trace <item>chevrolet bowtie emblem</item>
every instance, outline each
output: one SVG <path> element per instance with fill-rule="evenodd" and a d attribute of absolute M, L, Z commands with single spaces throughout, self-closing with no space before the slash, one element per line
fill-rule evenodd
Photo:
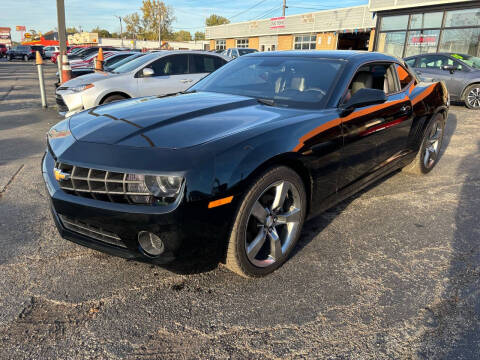
<path fill-rule="evenodd" d="M 57 181 L 63 180 L 67 180 L 70 179 L 70 174 L 68 173 L 66 173 L 61 170 L 57 168 L 54 168 L 54 172 L 55 178 Z"/>

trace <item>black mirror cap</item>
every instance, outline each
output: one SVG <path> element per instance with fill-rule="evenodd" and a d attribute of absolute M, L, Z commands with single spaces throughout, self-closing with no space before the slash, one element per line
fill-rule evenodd
<path fill-rule="evenodd" d="M 355 92 L 352 96 L 341 108 L 341 115 L 345 116 L 352 112 L 356 108 L 383 103 L 387 101 L 387 97 L 384 91 L 382 90 L 367 88 L 363 88 Z"/>
<path fill-rule="evenodd" d="M 457 70 L 459 70 L 457 66 L 453 65 L 443 65 L 442 68 L 443 70 L 450 71 L 450 73 L 452 73 Z"/>

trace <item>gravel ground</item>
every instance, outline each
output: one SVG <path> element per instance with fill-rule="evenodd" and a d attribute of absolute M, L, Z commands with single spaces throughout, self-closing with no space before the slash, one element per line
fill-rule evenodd
<path fill-rule="evenodd" d="M 480 215 L 480 113 L 453 105 L 448 119 L 444 150 L 439 164 L 429 176 L 418 177 L 398 172 L 307 223 L 296 252 L 287 264 L 267 278 L 255 280 L 242 279 L 220 266 L 212 266 L 195 274 L 189 274 L 113 257 L 76 245 L 60 238 L 51 219 L 39 164 L 45 147 L 45 132 L 60 119 L 54 108 L 54 65 L 46 65 L 49 104 L 53 107 L 41 110 L 36 69 L 31 63 L 0 61 L 0 359 L 178 359 L 215 358 L 248 359 L 305 358 L 358 359 L 477 359 L 480 352 Z"/>

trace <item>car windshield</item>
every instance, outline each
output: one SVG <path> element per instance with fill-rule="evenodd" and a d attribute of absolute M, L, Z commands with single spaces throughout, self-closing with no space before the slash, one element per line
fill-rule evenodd
<path fill-rule="evenodd" d="M 256 56 L 252 57 L 242 57 L 225 65 L 189 89 L 189 91 L 204 91 L 246 96 L 269 101 L 273 105 L 302 108 L 320 108 L 324 106 L 324 102 L 343 66 L 344 62 L 339 60 L 303 57 L 279 56 Z"/>
<path fill-rule="evenodd" d="M 451 56 L 463 62 L 469 66 L 476 69 L 480 69 L 480 57 L 470 56 L 472 55 L 456 54 L 451 54 Z"/>
<path fill-rule="evenodd" d="M 144 56 L 139 57 L 122 65 L 122 66 L 117 67 L 113 72 L 114 73 L 126 73 L 134 70 L 150 61 L 154 59 L 159 58 L 158 53 L 152 53 Z"/>
<path fill-rule="evenodd" d="M 121 58 L 119 55 L 120 60 L 117 61 L 112 63 L 109 62 L 107 66 L 105 68 L 106 71 L 110 71 L 111 72 L 121 66 L 135 59 L 144 55 L 143 53 L 138 53 L 140 54 L 133 54 L 125 58 Z"/>
<path fill-rule="evenodd" d="M 251 53 L 258 52 L 258 50 L 254 49 L 238 49 L 238 51 L 240 55 L 240 56 Z"/>

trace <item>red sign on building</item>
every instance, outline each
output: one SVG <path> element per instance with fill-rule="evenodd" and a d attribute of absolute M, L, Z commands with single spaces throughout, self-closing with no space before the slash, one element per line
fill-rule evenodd
<path fill-rule="evenodd" d="M 278 17 L 272 18 L 270 19 L 271 23 L 270 29 L 285 28 L 285 18 L 283 15 L 282 17 Z"/>

